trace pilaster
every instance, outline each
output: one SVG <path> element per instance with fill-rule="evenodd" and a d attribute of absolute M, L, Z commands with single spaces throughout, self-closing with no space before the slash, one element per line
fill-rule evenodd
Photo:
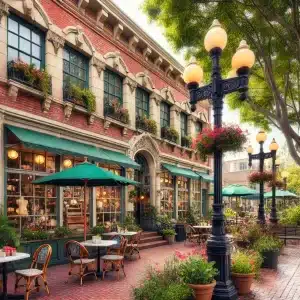
<path fill-rule="evenodd" d="M 8 4 L 4 3 L 5 2 L 0 1 L 0 71 L 1 77 L 5 78 L 6 80 L 7 76 L 7 17 L 9 13 L 8 8 Z"/>
<path fill-rule="evenodd" d="M 149 101 L 150 101 L 149 105 L 150 115 L 149 117 L 156 122 L 157 126 L 157 135 L 159 138 L 161 133 L 160 130 L 160 104 L 161 100 L 159 96 L 155 93 L 152 93 L 150 96 Z"/>
<path fill-rule="evenodd" d="M 135 102 L 135 91 L 136 93 L 137 84 L 134 80 L 129 77 L 126 77 L 123 82 L 123 107 L 127 109 L 128 109 L 129 115 L 130 125 L 135 128 L 136 109 Z"/>
<path fill-rule="evenodd" d="M 180 109 L 174 105 L 172 105 L 170 111 L 170 126 L 177 130 L 177 131 L 180 135 Z"/>

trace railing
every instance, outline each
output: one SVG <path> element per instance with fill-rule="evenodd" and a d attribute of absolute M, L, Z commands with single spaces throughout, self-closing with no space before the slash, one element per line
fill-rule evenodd
<path fill-rule="evenodd" d="M 13 80 L 32 88 L 42 92 L 44 92 L 42 86 L 41 82 L 37 79 L 30 78 L 29 76 L 25 74 L 25 71 L 16 68 L 13 61 L 9 61 L 7 67 L 7 71 L 8 79 Z M 49 89 L 48 94 L 52 95 L 52 79 L 50 76 Z"/>

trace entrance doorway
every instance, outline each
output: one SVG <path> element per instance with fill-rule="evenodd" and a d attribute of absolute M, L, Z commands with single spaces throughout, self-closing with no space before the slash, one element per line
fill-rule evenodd
<path fill-rule="evenodd" d="M 137 190 L 137 199 L 134 205 L 134 213 L 136 220 L 137 224 L 141 224 L 141 218 L 145 210 L 150 203 L 151 191 L 150 192 L 151 183 L 151 179 L 149 167 L 147 160 L 143 154 L 138 152 L 135 156 L 135 161 L 142 167 L 138 170 L 135 170 L 134 179 L 136 181 L 141 183 L 141 185 L 136 188 Z"/>

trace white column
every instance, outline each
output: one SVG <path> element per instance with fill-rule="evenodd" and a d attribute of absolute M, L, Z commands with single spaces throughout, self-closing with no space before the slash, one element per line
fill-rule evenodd
<path fill-rule="evenodd" d="M 7 79 L 7 15 L 5 10 L 1 10 L 0 13 L 4 13 L 4 14 L 1 19 L 0 26 L 0 77 L 3 78 Z M 8 5 L 7 7 L 7 12 L 8 10 Z"/>
<path fill-rule="evenodd" d="M 178 109 L 174 104 L 171 108 L 170 113 L 170 124 L 172 128 L 176 129 L 180 137 L 180 113 Z"/>
<path fill-rule="evenodd" d="M 135 95 L 137 84 L 134 80 L 129 77 L 126 77 L 123 82 L 123 107 L 127 109 L 128 109 L 129 115 L 130 125 L 135 128 L 136 114 L 136 104 Z"/>
<path fill-rule="evenodd" d="M 194 119 L 192 115 L 189 115 L 188 118 L 188 135 L 194 138 L 195 136 L 196 138 L 196 130 L 195 123 Z"/>
<path fill-rule="evenodd" d="M 161 133 L 160 128 L 160 101 L 159 96 L 154 93 L 151 93 L 149 101 L 150 101 L 149 105 L 150 115 L 149 117 L 156 122 L 157 126 L 157 135 L 159 138 Z"/>

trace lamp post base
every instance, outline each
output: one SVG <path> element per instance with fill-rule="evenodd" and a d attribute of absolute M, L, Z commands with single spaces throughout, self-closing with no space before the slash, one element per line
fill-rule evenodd
<path fill-rule="evenodd" d="M 237 300 L 238 298 L 237 292 L 231 280 L 230 275 L 230 257 L 231 247 L 230 243 L 228 239 L 225 235 L 217 236 L 211 235 L 207 243 L 207 249 L 208 261 L 216 261 L 216 267 L 220 272 L 217 278 L 216 277 L 217 283 L 213 295 L 212 300 Z"/>

